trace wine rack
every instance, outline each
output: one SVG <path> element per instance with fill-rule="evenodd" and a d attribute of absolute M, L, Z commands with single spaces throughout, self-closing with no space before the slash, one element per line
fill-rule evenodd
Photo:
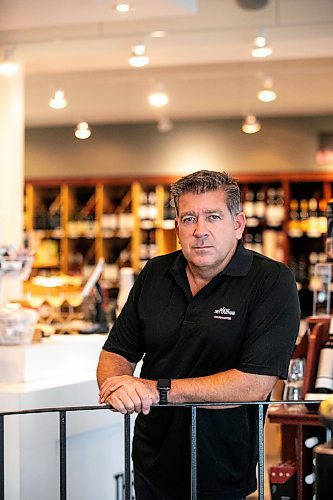
<path fill-rule="evenodd" d="M 53 268 L 65 273 L 76 272 L 85 265 L 91 266 L 102 256 L 108 265 L 116 264 L 120 267 L 131 266 L 138 272 L 146 261 L 156 255 L 175 250 L 177 246 L 174 230 L 173 209 L 170 205 L 168 191 L 171 180 L 159 179 L 146 179 L 140 182 L 133 179 L 93 179 L 80 182 L 76 179 L 63 181 L 58 180 L 46 181 L 27 181 L 25 188 L 25 230 L 27 239 L 38 252 L 44 255 L 43 259 L 37 259 L 36 268 Z"/>
<path fill-rule="evenodd" d="M 75 270 L 82 262 L 92 264 L 103 256 L 108 264 L 131 265 L 137 273 L 148 258 L 178 249 L 173 220 L 174 210 L 169 201 L 169 187 L 178 177 L 160 177 L 47 180 L 32 180 L 25 183 L 25 227 L 29 238 L 44 246 L 44 241 L 52 241 L 52 245 L 57 247 L 58 262 L 54 262 L 55 267 L 64 272 Z M 298 175 L 285 173 L 280 175 L 242 174 L 236 176 L 241 186 L 243 206 L 247 216 L 247 224 L 244 236 L 245 245 L 289 265 L 294 272 L 300 288 L 311 288 L 311 276 L 315 264 L 324 260 L 324 244 L 326 229 L 325 206 L 333 191 L 333 174 L 314 174 Z M 40 217 L 46 212 L 45 218 Z"/>

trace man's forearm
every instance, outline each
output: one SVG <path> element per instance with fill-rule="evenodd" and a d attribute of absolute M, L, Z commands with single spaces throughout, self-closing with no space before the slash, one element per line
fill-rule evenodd
<path fill-rule="evenodd" d="M 123 357 L 117 354 L 112 353 L 102 350 L 99 359 L 97 370 L 97 381 L 100 388 L 105 380 L 109 377 L 123 375 L 132 375 L 134 371 L 136 365 L 130 362 Z"/>
<path fill-rule="evenodd" d="M 172 380 L 172 388 L 168 395 L 169 402 L 173 403 L 196 402 L 241 402 L 248 401 L 265 400 L 274 386 L 277 378 L 274 376 L 261 375 L 246 373 L 233 369 L 227 371 L 204 377 L 191 378 L 187 379 L 178 379 Z"/>
<path fill-rule="evenodd" d="M 202 377 L 183 379 L 173 379 L 170 392 L 168 394 L 168 402 L 173 403 L 200 402 L 239 402 L 265 400 L 277 381 L 275 376 L 258 375 L 247 373 L 233 369 L 228 371 Z M 157 404 L 159 396 L 156 386 L 156 381 L 132 377 L 135 365 L 118 355 L 102 351 L 97 370 L 97 377 L 100 390 L 100 402 L 109 404 L 122 413 L 142 412 L 148 414 L 152 404 Z M 218 410 L 221 407 L 213 407 Z"/>

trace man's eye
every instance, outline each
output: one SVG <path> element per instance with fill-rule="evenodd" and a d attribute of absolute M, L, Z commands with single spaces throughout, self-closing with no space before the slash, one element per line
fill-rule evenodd
<path fill-rule="evenodd" d="M 210 217 L 209 218 L 212 220 L 221 220 L 221 216 L 217 214 L 212 214 L 208 216 Z"/>
<path fill-rule="evenodd" d="M 185 224 L 189 224 L 194 222 L 195 221 L 195 217 L 193 216 L 187 216 L 183 218 L 182 221 Z"/>

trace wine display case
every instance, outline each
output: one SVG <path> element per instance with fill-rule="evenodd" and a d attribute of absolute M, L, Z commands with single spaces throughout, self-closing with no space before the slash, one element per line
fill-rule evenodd
<path fill-rule="evenodd" d="M 25 226 L 27 235 L 44 253 L 43 259 L 36 260 L 36 266 L 57 268 L 64 272 L 74 270 L 84 263 L 92 264 L 103 256 L 109 264 L 130 265 L 137 271 L 143 266 L 146 260 L 154 256 L 175 250 L 177 246 L 173 220 L 175 210 L 170 204 L 168 190 L 171 183 L 178 177 L 158 177 L 27 180 L 25 188 Z M 333 192 L 333 174 L 314 174 L 299 175 L 286 173 L 281 175 L 243 174 L 236 175 L 241 187 L 244 210 L 247 216 L 247 223 L 244 240 L 246 246 L 288 264 L 293 271 L 300 288 L 310 289 L 315 264 L 325 261 L 324 244 L 327 225 L 326 216 L 326 205 Z"/>
<path fill-rule="evenodd" d="M 66 273 L 79 271 L 84 265 L 91 266 L 102 257 L 108 265 L 116 264 L 120 267 L 131 266 L 138 272 L 147 260 L 157 255 L 175 250 L 177 246 L 174 230 L 174 210 L 170 205 L 168 191 L 170 183 L 175 179 L 156 178 L 132 179 L 85 179 L 81 181 L 77 179 L 57 180 L 35 180 L 27 181 L 25 187 L 25 234 L 30 246 L 36 254 L 35 269 L 53 269 Z"/>

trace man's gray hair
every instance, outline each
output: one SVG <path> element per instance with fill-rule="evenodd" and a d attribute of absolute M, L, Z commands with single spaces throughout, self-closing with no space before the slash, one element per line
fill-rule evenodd
<path fill-rule="evenodd" d="M 178 210 L 179 206 L 179 198 L 186 193 L 201 194 L 211 191 L 224 190 L 226 197 L 226 204 L 230 213 L 234 217 L 242 211 L 240 189 L 235 178 L 234 178 L 225 172 L 220 172 L 204 170 L 201 170 L 183 177 L 171 185 L 170 190 L 171 199 L 176 209 L 177 215 L 179 214 Z"/>

